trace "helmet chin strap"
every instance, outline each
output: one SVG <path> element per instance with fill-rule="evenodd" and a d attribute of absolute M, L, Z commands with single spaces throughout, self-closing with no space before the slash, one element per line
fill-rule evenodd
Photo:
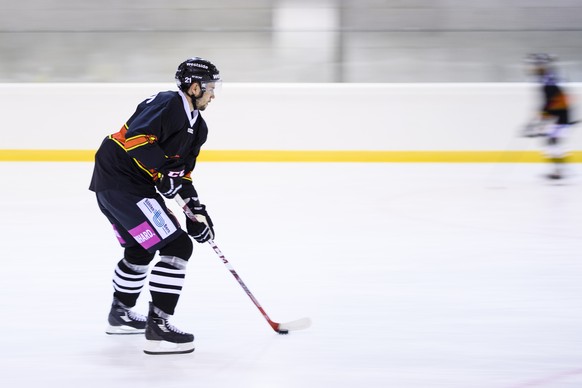
<path fill-rule="evenodd" d="M 204 96 L 204 91 L 201 90 L 201 92 L 199 96 L 197 96 L 193 94 L 186 94 L 190 97 L 192 101 L 194 106 L 194 110 L 198 110 L 197 103 L 196 103 L 198 99 L 202 98 L 203 94 Z"/>

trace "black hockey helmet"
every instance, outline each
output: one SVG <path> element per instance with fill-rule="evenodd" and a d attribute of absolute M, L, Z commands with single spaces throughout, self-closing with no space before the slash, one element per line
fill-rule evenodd
<path fill-rule="evenodd" d="M 531 74 L 544 77 L 546 75 L 555 73 L 555 63 L 557 60 L 556 56 L 552 54 L 542 53 L 531 53 L 526 55 L 525 61 L 528 68 L 527 71 Z"/>
<path fill-rule="evenodd" d="M 526 62 L 532 65 L 537 66 L 548 66 L 557 60 L 556 56 L 551 54 L 543 53 L 531 53 L 526 56 Z"/>
<path fill-rule="evenodd" d="M 195 82 L 199 84 L 204 93 L 206 90 L 206 84 L 212 82 L 220 82 L 220 74 L 216 66 L 209 61 L 199 57 L 193 57 L 186 60 L 179 65 L 175 74 L 175 79 L 179 89 L 184 92 Z"/>

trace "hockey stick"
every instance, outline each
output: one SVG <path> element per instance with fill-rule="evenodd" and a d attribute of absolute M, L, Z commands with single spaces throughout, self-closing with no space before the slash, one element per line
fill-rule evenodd
<path fill-rule="evenodd" d="M 284 323 L 279 323 L 272 321 L 254 296 L 236 272 L 232 266 L 220 250 L 214 241 L 211 238 L 208 242 L 219 257 L 220 257 L 227 268 L 235 278 L 246 293 L 267 321 L 273 330 L 280 334 L 288 334 L 289 331 L 300 330 L 308 328 L 311 324 L 311 321 L 308 317 Z M 200 222 L 196 219 L 195 215 L 178 193 L 175 197 L 175 199 L 178 204 L 183 210 L 187 217 L 194 222 Z"/>

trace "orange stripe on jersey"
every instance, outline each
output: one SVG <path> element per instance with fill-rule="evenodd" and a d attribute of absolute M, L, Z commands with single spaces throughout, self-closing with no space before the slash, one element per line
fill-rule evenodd
<path fill-rule="evenodd" d="M 127 124 L 124 124 L 120 130 L 116 133 L 110 135 L 110 139 L 114 140 L 118 144 L 128 151 L 147 144 L 152 144 L 157 141 L 157 137 L 154 135 L 137 135 L 126 139 L 127 128 Z"/>
<path fill-rule="evenodd" d="M 138 167 L 144 171 L 153 178 L 154 181 L 157 181 L 159 178 L 159 173 L 154 169 L 149 169 L 145 166 L 138 160 L 134 158 L 133 159 L 135 163 L 136 163 Z"/>
<path fill-rule="evenodd" d="M 126 148 L 124 147 L 125 141 L 125 135 L 127 131 L 127 124 L 124 124 L 118 132 L 110 135 L 109 138 L 114 141 L 123 148 Z"/>
<path fill-rule="evenodd" d="M 548 107 L 549 110 L 560 110 L 567 109 L 568 107 L 568 100 L 564 93 L 559 93 L 552 99 Z"/>
<path fill-rule="evenodd" d="M 157 141 L 157 137 L 153 135 L 138 135 L 126 139 L 125 144 L 125 149 L 128 151 L 147 144 L 152 144 L 156 142 Z"/>

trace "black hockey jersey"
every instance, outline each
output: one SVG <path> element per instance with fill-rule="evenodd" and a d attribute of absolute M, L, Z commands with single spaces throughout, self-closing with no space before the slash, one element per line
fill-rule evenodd
<path fill-rule="evenodd" d="M 556 124 L 569 124 L 569 106 L 568 99 L 565 93 L 559 85 L 556 75 L 552 73 L 548 73 L 541 78 L 542 85 L 543 101 L 541 109 L 542 115 L 546 117 L 556 117 Z"/>
<path fill-rule="evenodd" d="M 173 91 L 166 91 L 150 97 L 139 104 L 135 112 L 119 131 L 105 138 L 95 155 L 95 165 L 89 189 L 96 192 L 113 189 L 120 190 L 144 197 L 152 197 L 156 194 L 155 183 L 159 178 L 159 171 L 164 171 L 164 166 L 178 159 L 185 164 L 187 173 L 183 180 L 183 187 L 180 193 L 185 197 L 196 196 L 190 175 L 194 167 L 202 145 L 206 142 L 208 131 L 206 124 L 199 111 L 191 112 L 187 100 L 181 92 Z"/>

